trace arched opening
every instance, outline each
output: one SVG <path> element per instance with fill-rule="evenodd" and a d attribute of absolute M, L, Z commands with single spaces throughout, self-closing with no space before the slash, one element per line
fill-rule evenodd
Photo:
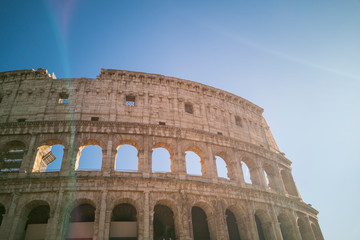
<path fill-rule="evenodd" d="M 264 174 L 266 183 L 269 188 L 271 188 L 270 185 L 270 183 L 268 175 L 266 171 L 264 169 Z"/>
<path fill-rule="evenodd" d="M 251 184 L 252 184 L 251 175 L 250 176 L 250 171 L 246 163 L 242 161 L 241 162 L 242 168 L 244 179 L 245 182 Z"/>
<path fill-rule="evenodd" d="M 317 224 L 316 224 L 313 222 L 311 222 L 311 228 L 316 240 L 323 240 L 322 233 L 321 235 L 320 229 Z"/>
<path fill-rule="evenodd" d="M 297 225 L 298 225 L 302 240 L 306 240 L 307 238 L 308 232 L 307 234 L 306 225 L 304 221 L 304 220 L 299 217 L 297 221 Z"/>
<path fill-rule="evenodd" d="M 158 148 L 153 149 L 152 156 L 152 172 L 171 172 L 171 160 L 169 151 L 167 149 L 160 147 L 156 147 Z"/>
<path fill-rule="evenodd" d="M 24 156 L 25 150 L 25 144 L 19 141 L 13 141 L 6 144 L 1 152 L 2 159 L 0 159 L 0 171 L 3 172 L 19 172 L 22 161 Z"/>
<path fill-rule="evenodd" d="M 275 176 L 274 169 L 270 164 L 266 163 L 263 166 L 264 174 L 266 182 L 268 187 L 272 189 L 277 188 L 275 181 Z"/>
<path fill-rule="evenodd" d="M 32 209 L 28 215 L 26 224 L 25 229 L 25 239 L 28 240 L 45 239 L 47 223 L 50 216 L 50 209 L 48 205 L 42 205 Z"/>
<path fill-rule="evenodd" d="M 285 187 L 286 192 L 291 195 L 296 196 L 298 196 L 298 193 L 294 182 L 292 177 L 291 177 L 290 173 L 286 172 L 286 170 L 282 170 L 281 173 L 282 180 Z"/>
<path fill-rule="evenodd" d="M 255 220 L 257 228 L 259 240 L 266 240 L 265 237 L 265 236 L 261 220 L 260 219 L 257 215 L 256 213 L 255 216 Z"/>
<path fill-rule="evenodd" d="M 296 238 L 296 236 L 293 236 L 291 222 L 289 218 L 284 214 L 280 214 L 278 217 L 278 221 L 280 225 L 281 235 L 282 233 L 283 240 L 290 240 Z"/>
<path fill-rule="evenodd" d="M 111 217 L 110 234 L 110 240 L 125 239 L 131 240 L 132 239 L 137 239 L 137 213 L 136 208 L 132 205 L 127 203 L 123 203 L 114 207 Z"/>
<path fill-rule="evenodd" d="M 153 232 L 154 240 L 170 240 L 170 239 L 174 240 L 176 239 L 175 232 L 174 215 L 172 210 L 168 207 L 164 205 L 157 204 L 154 209 L 153 230 Z"/>
<path fill-rule="evenodd" d="M 64 150 L 64 146 L 60 144 L 56 144 L 50 145 L 51 144 L 46 144 L 39 147 L 38 148 L 37 154 L 35 159 L 33 168 L 32 172 L 49 172 L 60 171 L 63 158 Z"/>
<path fill-rule="evenodd" d="M 186 170 L 187 174 L 192 175 L 196 175 L 201 176 L 202 174 L 202 172 L 201 159 L 199 155 L 192 151 L 187 151 L 185 152 L 186 166 Z"/>
<path fill-rule="evenodd" d="M 138 170 L 138 150 L 137 148 L 133 146 L 128 144 L 120 145 L 117 149 L 117 153 L 115 163 L 115 169 L 116 171 L 120 171 L 137 172 Z"/>
<path fill-rule="evenodd" d="M 74 208 L 71 213 L 70 216 L 69 226 L 68 231 L 66 238 L 67 240 L 80 239 L 86 239 L 88 240 L 92 239 L 93 235 L 93 231 L 95 218 L 95 207 L 89 204 L 85 203 L 86 204 L 81 204 Z"/>
<path fill-rule="evenodd" d="M 199 207 L 194 206 L 192 209 L 191 213 L 192 215 L 192 220 L 193 234 L 194 240 L 199 240 L 210 239 L 210 234 L 207 219 L 206 212 L 205 214 L 204 210 Z"/>
<path fill-rule="evenodd" d="M 231 212 L 228 208 L 225 213 L 226 215 L 227 229 L 228 227 L 229 240 L 241 240 L 239 231 L 237 223 L 235 216 L 232 211 Z"/>
<path fill-rule="evenodd" d="M 259 240 L 263 240 L 276 239 L 272 221 L 268 213 L 263 209 L 258 209 L 255 213 L 255 220 L 258 232 Z"/>
<path fill-rule="evenodd" d="M 228 173 L 227 165 L 224 159 L 219 156 L 215 156 L 216 160 L 216 164 L 217 168 L 218 177 L 223 178 L 230 179 Z"/>
<path fill-rule="evenodd" d="M 3 215 L 4 215 L 6 211 L 4 206 L 1 204 L 0 205 L 0 226 L 1 226 L 3 219 Z"/>
<path fill-rule="evenodd" d="M 77 163 L 75 167 L 75 170 L 86 171 L 94 171 L 101 170 L 102 162 L 102 148 L 98 145 L 86 145 L 79 148 L 78 157 Z"/>

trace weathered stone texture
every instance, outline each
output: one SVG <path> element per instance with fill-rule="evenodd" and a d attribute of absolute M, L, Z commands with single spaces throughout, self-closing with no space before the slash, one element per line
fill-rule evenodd
<path fill-rule="evenodd" d="M 49 217 L 44 229 L 45 239 L 60 239 L 65 238 L 71 210 L 82 204 L 89 204 L 95 208 L 95 218 L 93 222 L 93 239 L 109 239 L 113 209 L 120 204 L 127 203 L 136 209 L 137 239 L 154 239 L 155 205 L 167 206 L 172 211 L 176 239 L 194 239 L 192 212 L 193 207 L 199 207 L 205 212 L 210 239 L 236 239 L 229 229 L 229 211 L 235 216 L 238 233 L 241 239 L 263 239 L 291 239 L 316 240 L 323 239 L 316 215 L 317 211 L 302 201 L 291 174 L 291 162 L 280 152 L 262 115 L 263 109 L 236 95 L 199 83 L 161 75 L 127 71 L 102 69 L 100 75 L 95 79 L 82 78 L 76 79 L 55 79 L 43 69 L 15 71 L 0 73 L 0 145 L 1 151 L 0 168 L 0 209 L 4 208 L 0 229 L 0 239 L 24 239 L 29 215 L 36 207 L 46 205 L 49 209 Z M 81 148 L 91 144 L 100 145 L 103 154 L 101 171 L 76 171 Z M 139 164 L 137 172 L 116 171 L 114 166 L 118 147 L 123 144 L 133 145 L 138 151 Z M 63 144 L 64 155 L 60 171 L 55 172 L 45 172 L 41 170 L 42 150 L 54 144 Z M 158 147 L 167 148 L 171 157 L 171 173 L 152 172 L 152 150 Z M 185 151 L 193 151 L 201 157 L 202 177 L 186 174 Z M 218 177 L 215 156 L 219 156 L 226 161 L 229 179 Z M 242 164 L 246 164 L 250 170 L 252 184 L 245 183 Z M 135 98 L 134 106 L 125 103 Z M 259 221 L 263 232 L 258 233 Z"/>

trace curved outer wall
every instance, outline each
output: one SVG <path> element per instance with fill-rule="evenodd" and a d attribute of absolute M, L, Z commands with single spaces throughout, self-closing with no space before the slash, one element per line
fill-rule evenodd
<path fill-rule="evenodd" d="M 158 204 L 169 207 L 173 213 L 176 239 L 193 239 L 192 209 L 195 205 L 206 213 L 210 239 L 230 239 L 225 211 L 230 210 L 235 217 L 241 239 L 259 239 L 258 228 L 255 218 L 259 219 L 266 239 L 323 239 L 317 220 L 317 211 L 302 201 L 291 175 L 291 162 L 280 152 L 262 115 L 263 109 L 240 97 L 215 88 L 194 82 L 155 74 L 103 69 L 97 78 L 57 79 L 44 69 L 15 71 L 0 73 L 0 129 L 1 167 L 6 166 L 6 154 L 9 144 L 14 142 L 23 146 L 23 154 L 16 170 L 0 172 L 0 205 L 5 209 L 0 228 L 0 239 L 20 239 L 24 237 L 24 230 L 29 212 L 37 206 L 49 205 L 50 216 L 44 228 L 45 239 L 60 239 L 66 235 L 70 211 L 76 206 L 83 203 L 89 203 L 96 209 L 93 227 L 93 239 L 109 239 L 112 211 L 117 204 L 128 203 L 135 207 L 137 212 L 137 239 L 153 239 L 154 208 Z M 56 172 L 43 172 L 39 170 L 38 147 L 59 143 L 64 146 L 64 155 L 60 170 Z M 82 147 L 91 144 L 100 145 L 103 154 L 101 171 L 77 171 L 79 156 Z M 138 172 L 115 171 L 115 162 L 118 146 L 129 143 L 138 149 Z M 158 146 L 167 148 L 171 157 L 171 173 L 152 173 L 152 150 Z M 201 157 L 202 176 L 194 176 L 186 173 L 185 151 L 194 151 Z M 229 179 L 218 177 L 215 156 L 221 156 L 226 162 Z M 249 166 L 252 184 L 244 182 L 243 163 Z M 126 99 L 135 100 L 135 106 L 125 105 Z M 67 103 L 58 103 L 61 98 L 69 99 Z M 269 180 L 268 185 L 264 170 Z"/>

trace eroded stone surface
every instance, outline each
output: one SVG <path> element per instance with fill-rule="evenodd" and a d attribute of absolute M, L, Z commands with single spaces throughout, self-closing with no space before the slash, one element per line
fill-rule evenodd
<path fill-rule="evenodd" d="M 167 206 L 172 212 L 176 239 L 194 239 L 192 211 L 196 206 L 205 212 L 210 239 L 234 239 L 239 236 L 243 239 L 261 239 L 263 233 L 265 239 L 323 239 L 317 220 L 317 211 L 302 201 L 291 174 L 291 162 L 280 152 L 262 115 L 263 109 L 236 95 L 199 83 L 161 75 L 117 70 L 102 69 L 100 75 L 95 79 L 82 78 L 76 79 L 57 79 L 44 69 L 15 71 L 0 73 L 0 145 L 1 151 L 0 172 L 0 212 L 3 206 L 4 212 L 0 228 L 0 239 L 22 239 L 26 233 L 25 227 L 31 212 L 37 207 L 47 205 L 49 210 L 49 219 L 43 230 L 45 239 L 61 239 L 66 236 L 71 212 L 77 206 L 87 204 L 95 208 L 95 217 L 93 227 L 93 239 L 109 239 L 113 209 L 121 203 L 131 204 L 136 210 L 137 239 L 154 239 L 154 219 L 160 214 L 154 211 L 156 205 Z M 100 145 L 103 154 L 101 171 L 77 171 L 80 150 L 87 145 Z M 129 143 L 138 150 L 138 172 L 116 171 L 114 167 L 118 146 Z M 169 151 L 171 160 L 171 173 L 152 173 L 152 149 L 162 147 Z M 60 170 L 56 172 L 44 172 L 44 156 L 50 156 L 48 146 L 61 143 L 64 147 L 64 156 Z M 185 151 L 193 151 L 201 157 L 202 176 L 193 176 L 186 173 Z M 215 155 L 225 159 L 229 179 L 219 178 L 217 174 Z M 242 164 L 246 164 L 250 171 L 252 184 L 245 183 Z M 231 226 L 231 213 L 237 221 Z M 237 225 L 238 236 L 233 232 Z M 261 224 L 262 233 L 257 232 Z"/>

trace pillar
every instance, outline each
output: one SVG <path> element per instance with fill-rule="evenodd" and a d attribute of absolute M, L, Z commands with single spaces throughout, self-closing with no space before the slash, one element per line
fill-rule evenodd
<path fill-rule="evenodd" d="M 201 158 L 201 164 L 203 175 L 204 176 L 205 176 L 212 179 L 217 178 L 216 160 L 214 156 L 213 155 L 211 146 L 208 144 L 206 144 L 206 149 L 204 149 L 204 155 L 202 160 Z M 202 168 L 204 167 L 205 169 Z"/>
<path fill-rule="evenodd" d="M 139 164 L 138 171 L 142 173 L 144 177 L 149 177 L 152 171 L 152 151 L 149 137 L 148 136 L 144 136 L 143 140 L 143 144 L 138 151 L 138 158 Z"/>
<path fill-rule="evenodd" d="M 20 198 L 20 194 L 18 193 L 13 193 L 13 194 L 10 206 L 8 209 L 8 210 L 3 217 L 3 221 L 0 230 L 0 239 L 3 240 L 11 239 L 10 236 L 10 232 L 13 225 L 15 225 L 16 209 Z"/>
<path fill-rule="evenodd" d="M 34 149 L 34 147 L 37 136 L 36 134 L 32 135 L 31 134 L 31 138 L 29 144 L 25 150 L 22 162 L 20 168 L 19 172 L 22 173 L 31 173 L 32 171 L 33 166 L 35 158 L 37 153 L 37 149 Z"/>
<path fill-rule="evenodd" d="M 108 191 L 107 190 L 103 190 L 101 194 L 101 200 L 99 217 L 98 232 L 98 239 L 106 239 L 105 236 L 105 231 L 106 227 L 105 226 L 106 222 L 107 204 L 107 195 Z"/>
<path fill-rule="evenodd" d="M 144 224 L 144 228 L 143 239 L 146 240 L 150 240 L 150 208 L 150 198 L 149 194 L 150 195 L 149 191 L 144 191 Z"/>
<path fill-rule="evenodd" d="M 64 176 L 68 176 L 73 173 L 74 173 L 75 169 L 75 163 L 78 151 L 75 135 L 74 133 L 71 133 L 68 144 L 64 149 L 63 161 L 62 162 L 60 173 L 60 175 Z"/>
<path fill-rule="evenodd" d="M 105 176 L 109 176 L 115 166 L 111 164 L 114 163 L 112 160 L 113 157 L 115 161 L 115 156 L 113 156 L 113 150 L 112 152 L 113 143 L 109 134 L 108 137 L 108 141 L 105 152 L 103 149 L 102 171 L 102 174 Z"/>

